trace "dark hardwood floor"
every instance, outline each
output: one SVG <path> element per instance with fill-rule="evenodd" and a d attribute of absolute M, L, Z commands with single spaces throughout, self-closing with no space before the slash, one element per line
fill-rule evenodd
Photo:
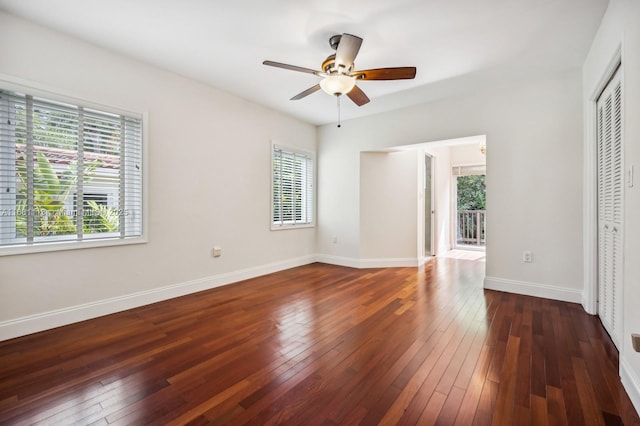
<path fill-rule="evenodd" d="M 482 289 L 484 263 L 457 259 L 436 259 L 422 269 L 404 268 L 359 270 L 321 264 L 305 266 L 184 297 L 0 343 L 0 424 L 302 424 L 306 425 L 373 424 L 634 425 L 640 421 L 619 380 L 617 352 L 597 319 L 584 313 L 579 305 L 491 291 Z"/>

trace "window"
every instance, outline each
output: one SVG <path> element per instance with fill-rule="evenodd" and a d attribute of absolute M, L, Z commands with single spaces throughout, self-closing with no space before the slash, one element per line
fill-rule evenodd
<path fill-rule="evenodd" d="M 314 168 L 313 154 L 274 145 L 272 153 L 272 229 L 280 229 L 295 226 L 313 226 L 313 204 L 314 196 L 313 192 Z"/>
<path fill-rule="evenodd" d="M 26 247 L 30 251 L 39 251 L 38 247 L 55 245 L 61 249 L 60 243 L 115 240 L 124 240 L 142 236 L 142 120 L 137 117 L 122 115 L 45 99 L 22 93 L 0 89 L 0 254 L 8 248 Z"/>

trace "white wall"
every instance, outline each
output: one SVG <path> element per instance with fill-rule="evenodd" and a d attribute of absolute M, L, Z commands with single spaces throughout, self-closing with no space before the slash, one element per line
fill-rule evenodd
<path fill-rule="evenodd" d="M 484 156 L 480 153 L 476 144 L 447 146 L 440 144 L 422 144 L 413 149 L 396 151 L 361 152 L 360 157 L 360 202 L 359 206 L 360 218 L 360 266 L 370 265 L 373 260 L 382 265 L 414 264 L 423 256 L 424 238 L 424 179 L 424 153 L 432 156 L 434 175 L 434 238 L 433 252 L 437 255 L 442 255 L 451 249 L 452 209 L 452 181 L 451 168 L 452 164 L 464 164 L 454 162 L 453 152 L 458 160 L 466 164 L 478 164 L 484 162 Z"/>
<path fill-rule="evenodd" d="M 361 153 L 360 160 L 361 167 L 360 182 L 360 223 L 361 229 L 360 254 L 364 262 L 379 259 L 392 259 L 396 262 L 403 261 L 417 265 L 417 258 L 423 254 L 418 253 L 418 214 L 417 204 L 420 189 L 418 183 L 418 151 L 385 152 L 371 152 Z"/>
<path fill-rule="evenodd" d="M 585 213 L 585 285 L 589 302 L 595 303 L 594 290 L 597 258 L 595 252 L 595 172 L 595 112 L 593 104 L 598 88 L 603 85 L 602 78 L 608 73 L 608 68 L 619 49 L 621 50 L 624 112 L 623 124 L 625 169 L 634 166 L 636 172 L 634 187 L 625 187 L 624 200 L 624 282 L 623 313 L 624 321 L 620 362 L 620 370 L 623 383 L 637 410 L 640 411 L 640 355 L 632 350 L 630 333 L 640 333 L 640 311 L 637 306 L 640 299 L 640 213 L 640 119 L 640 35 L 640 2 L 636 0 L 611 0 L 610 4 L 583 67 L 583 86 L 585 137 Z"/>
<path fill-rule="evenodd" d="M 466 97 L 419 105 L 381 115 L 344 122 L 341 128 L 330 125 L 319 127 L 319 205 L 318 252 L 335 258 L 360 259 L 360 218 L 362 214 L 359 210 L 360 152 L 404 145 L 484 134 L 487 138 L 487 196 L 488 212 L 487 277 L 485 285 L 522 293 L 553 297 L 565 300 L 580 301 L 582 288 L 582 154 L 581 79 L 578 70 L 541 79 L 537 82 L 519 86 L 508 86 L 471 94 Z M 534 262 L 526 265 L 521 260 L 523 250 L 532 250 Z M 331 235 L 338 236 L 338 244 L 331 244 Z"/>
<path fill-rule="evenodd" d="M 316 151 L 316 127 L 216 89 L 110 52 L 0 12 L 0 74 L 18 77 L 62 94 L 133 111 L 148 112 L 149 212 L 149 244 L 0 257 L 0 339 L 73 320 L 210 286 L 312 260 L 315 249 L 315 228 L 270 232 L 270 141 Z M 223 256 L 217 259 L 210 257 L 214 244 L 223 247 Z M 179 285 L 168 292 L 155 292 L 164 286 Z"/>
<path fill-rule="evenodd" d="M 480 150 L 480 144 L 469 144 L 465 145 L 455 145 L 451 146 L 451 166 L 462 165 L 480 165 L 486 163 L 486 157 Z"/>

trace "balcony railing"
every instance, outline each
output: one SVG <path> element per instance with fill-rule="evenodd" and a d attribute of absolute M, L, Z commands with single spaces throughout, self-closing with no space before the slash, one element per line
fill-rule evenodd
<path fill-rule="evenodd" d="M 457 234 L 456 239 L 457 245 L 484 247 L 485 243 L 485 234 L 486 214 L 486 210 L 459 210 L 457 213 Z"/>

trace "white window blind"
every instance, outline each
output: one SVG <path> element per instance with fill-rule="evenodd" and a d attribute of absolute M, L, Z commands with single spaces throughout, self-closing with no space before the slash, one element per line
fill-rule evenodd
<path fill-rule="evenodd" d="M 486 165 L 469 165 L 465 166 L 452 166 L 452 176 L 459 176 L 482 175 L 486 175 Z"/>
<path fill-rule="evenodd" d="M 272 228 L 304 225 L 308 226 L 313 224 L 314 196 L 313 190 L 314 170 L 313 154 L 293 150 L 274 145 L 272 153 Z"/>
<path fill-rule="evenodd" d="M 76 241 L 108 239 L 122 239 L 142 236 L 142 122 L 140 118 L 116 114 L 40 98 L 26 94 L 0 89 L 0 247 L 29 246 Z"/>

